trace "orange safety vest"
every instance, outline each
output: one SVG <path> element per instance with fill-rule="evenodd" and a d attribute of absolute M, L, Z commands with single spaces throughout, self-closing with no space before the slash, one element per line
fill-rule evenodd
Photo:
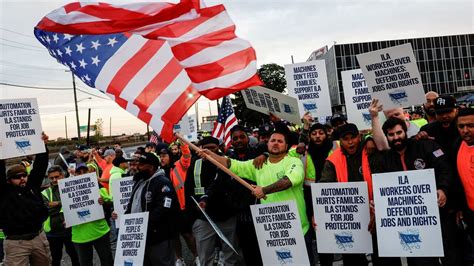
<path fill-rule="evenodd" d="M 457 167 L 464 190 L 466 197 L 467 204 L 470 210 L 474 210 L 474 151 L 474 147 L 469 147 L 465 141 L 462 141 L 461 145 L 458 151 L 457 158 Z"/>
<path fill-rule="evenodd" d="M 349 176 L 348 178 L 347 162 L 346 157 L 343 153 L 341 148 L 336 149 L 333 153 L 326 159 L 332 162 L 336 170 L 336 174 L 338 182 L 348 182 Z M 364 146 L 362 153 L 362 173 L 365 181 L 367 182 L 368 188 L 369 199 L 372 200 L 373 198 L 373 194 L 372 179 L 368 156 L 367 152 Z"/>
<path fill-rule="evenodd" d="M 185 158 L 184 155 L 190 155 L 190 151 L 188 145 L 182 145 L 181 147 L 182 155 L 179 161 L 175 163 L 175 166 L 170 173 L 170 178 L 177 195 L 181 210 L 185 210 L 185 189 L 184 187 L 186 179 L 187 171 L 190 165 L 191 158 Z"/>

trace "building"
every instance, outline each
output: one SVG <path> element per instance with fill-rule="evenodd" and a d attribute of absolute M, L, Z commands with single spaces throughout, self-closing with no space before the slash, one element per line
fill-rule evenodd
<path fill-rule="evenodd" d="M 355 55 L 407 43 L 411 43 L 420 73 L 425 91 L 435 91 L 441 94 L 451 94 L 456 96 L 474 91 L 474 34 L 464 34 L 462 35 L 442 36 L 410 39 L 392 40 L 359 43 L 343 44 L 334 44 L 324 55 L 321 55 L 321 48 L 312 53 L 308 60 L 325 59 L 332 106 L 337 110 L 341 110 L 344 103 L 344 97 L 342 84 L 341 71 L 350 70 L 360 68 Z"/>

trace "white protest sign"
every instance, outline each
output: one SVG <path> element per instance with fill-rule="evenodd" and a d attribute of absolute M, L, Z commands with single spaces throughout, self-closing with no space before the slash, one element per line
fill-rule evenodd
<path fill-rule="evenodd" d="M 299 215 L 295 201 L 286 201 L 267 204 L 251 205 L 251 210 L 263 263 L 265 265 L 309 265 L 309 261 Z"/>
<path fill-rule="evenodd" d="M 314 118 L 326 118 L 332 116 L 330 97 L 326 71 L 325 60 L 316 60 L 307 62 L 287 65 L 285 65 L 285 71 L 288 91 L 290 96 L 294 97 L 298 100 L 300 116 L 301 118 L 308 110 Z"/>
<path fill-rule="evenodd" d="M 190 115 L 185 115 L 179 123 L 174 126 L 174 131 L 175 133 L 179 133 L 185 138 L 189 141 L 196 141 L 198 140 L 197 135 L 197 122 L 195 113 Z"/>
<path fill-rule="evenodd" d="M 349 122 L 356 124 L 360 130 L 369 129 L 371 128 L 371 117 L 368 109 L 370 105 L 372 98 L 362 72 L 359 68 L 354 70 L 344 71 L 341 72 L 345 101 L 347 117 Z"/>
<path fill-rule="evenodd" d="M 246 106 L 249 109 L 257 111 L 268 115 L 270 112 L 283 119 L 292 123 L 297 124 L 301 124 L 301 119 L 300 114 L 298 108 L 298 104 L 297 100 L 293 97 L 282 94 L 264 87 L 258 86 L 254 86 L 242 91 L 242 95 Z"/>
<path fill-rule="evenodd" d="M 376 224 L 378 239 L 378 244 L 379 256 L 384 257 L 444 257 L 440 223 L 439 211 L 437 201 L 437 191 L 435 181 L 434 169 L 423 170 L 394 172 L 379 174 L 373 174 L 373 184 Z"/>
<path fill-rule="evenodd" d="M 26 99 L 0 99 L 0 159 L 4 159 L 23 156 L 45 152 L 45 145 L 41 138 L 42 136 L 42 129 L 37 101 L 36 99 L 32 98 Z"/>
<path fill-rule="evenodd" d="M 88 173 L 88 174 L 61 179 L 58 183 L 60 192 L 60 196 L 65 219 L 66 227 L 69 227 L 97 220 L 104 218 L 104 214 L 102 206 L 98 202 L 99 196 L 99 186 L 95 173 Z"/>
<path fill-rule="evenodd" d="M 134 183 L 133 176 L 124 177 L 119 179 L 112 180 L 111 185 L 112 194 L 113 200 L 114 212 L 116 212 L 118 217 L 116 221 L 116 225 L 120 225 L 120 218 L 124 213 L 128 205 Z"/>
<path fill-rule="evenodd" d="M 422 104 L 425 100 L 423 87 L 421 77 L 416 64 L 416 60 L 410 43 L 391 47 L 357 55 L 357 59 L 361 68 L 370 91 L 373 98 L 379 99 L 385 110 L 396 108 Z"/>
<path fill-rule="evenodd" d="M 149 213 L 147 212 L 139 212 L 141 213 L 124 214 L 120 222 L 120 228 L 118 237 L 114 263 L 115 266 L 134 265 L 143 265 L 145 250 Z"/>
<path fill-rule="evenodd" d="M 317 225 L 316 236 L 317 241 L 318 253 L 372 253 L 373 249 L 372 244 L 372 236 L 368 229 L 369 219 L 370 221 L 368 190 L 366 182 L 346 182 L 344 183 L 317 183 L 311 184 L 312 197 L 315 217 L 315 221 Z"/>
<path fill-rule="evenodd" d="M 212 220 L 205 211 L 206 210 L 202 209 L 198 202 L 193 198 L 195 197 L 191 197 L 197 206 L 203 214 L 211 226 L 217 234 L 238 256 L 238 253 L 227 238 L 225 236 L 215 223 Z"/>

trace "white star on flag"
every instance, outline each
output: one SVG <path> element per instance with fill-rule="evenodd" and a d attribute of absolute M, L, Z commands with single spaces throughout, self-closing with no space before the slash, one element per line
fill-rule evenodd
<path fill-rule="evenodd" d="M 99 42 L 99 40 L 95 41 L 90 42 L 92 43 L 92 47 L 90 48 L 94 48 L 96 51 L 100 45 L 101 46 L 101 44 Z"/>
<path fill-rule="evenodd" d="M 98 55 L 96 56 L 91 58 L 92 60 L 92 64 L 96 65 L 97 67 L 98 65 L 101 61 L 100 59 L 99 61 Z"/>
<path fill-rule="evenodd" d="M 82 55 L 82 53 L 85 48 L 84 48 L 82 43 L 81 43 L 77 45 L 76 43 L 77 50 L 76 51 L 81 53 Z"/>
<path fill-rule="evenodd" d="M 109 41 L 107 45 L 109 45 L 113 47 L 115 43 L 117 43 L 115 36 L 114 38 L 110 38 L 108 39 Z"/>

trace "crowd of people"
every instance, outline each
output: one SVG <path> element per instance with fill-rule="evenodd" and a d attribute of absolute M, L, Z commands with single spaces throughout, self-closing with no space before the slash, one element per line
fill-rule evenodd
<path fill-rule="evenodd" d="M 62 147 L 53 165 L 48 168 L 47 136 L 43 135 L 47 152 L 36 155 L 32 164 L 15 164 L 7 168 L 3 160 L 0 165 L 0 227 L 5 237 L 3 243 L 4 265 L 61 265 L 63 246 L 74 265 L 93 265 L 93 248 L 98 255 L 102 265 L 112 265 L 119 229 L 114 225 L 118 215 L 113 209 L 112 182 L 126 176 L 133 176 L 134 184 L 126 213 L 150 212 L 145 250 L 144 265 L 184 265 L 182 242 L 192 252 L 194 265 L 263 265 L 249 205 L 294 200 L 297 206 L 310 264 L 332 265 L 336 256 L 332 254 L 317 254 L 314 217 L 310 185 L 314 183 L 367 181 L 370 199 L 372 199 L 372 174 L 434 168 L 445 257 L 412 257 L 407 259 L 409 265 L 472 265 L 474 224 L 474 108 L 459 108 L 454 97 L 428 92 L 423 106 L 410 114 L 401 108 L 385 110 L 375 98 L 370 105 L 371 129 L 362 131 L 342 115 L 334 115 L 328 124 L 316 123 L 308 112 L 302 118 L 302 127 L 296 128 L 272 115 L 271 122 L 253 130 L 237 125 L 231 129 L 231 147 L 225 150 L 222 141 L 210 136 L 204 137 L 195 143 L 201 150 L 192 151 L 186 142 L 176 141 L 170 144 L 150 142 L 139 148 L 130 156 L 124 155 L 119 143 L 107 149 L 91 149 L 81 144 L 74 152 Z M 94 172 L 100 185 L 100 204 L 104 207 L 105 218 L 66 229 L 57 182 L 66 177 Z M 371 205 L 369 230 L 373 235 L 374 250 L 373 254 L 342 254 L 343 265 L 401 265 L 401 258 L 378 256 L 374 211 Z M 252 185 L 252 191 L 243 186 L 210 161 L 216 161 Z M 204 210 L 220 229 L 237 253 L 219 237 L 199 208 Z M 378 117 L 382 109 L 384 118 Z"/>

